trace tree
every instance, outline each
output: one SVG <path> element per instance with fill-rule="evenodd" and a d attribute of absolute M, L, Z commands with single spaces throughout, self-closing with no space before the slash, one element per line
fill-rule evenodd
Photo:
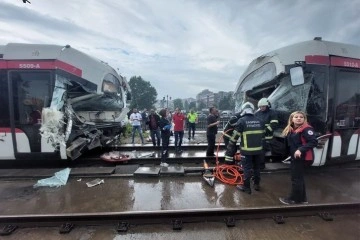
<path fill-rule="evenodd" d="M 231 95 L 230 95 L 223 97 L 219 102 L 219 109 L 224 110 L 233 110 L 235 107 L 235 102 Z"/>
<path fill-rule="evenodd" d="M 189 110 L 189 104 L 187 100 L 185 100 L 184 105 L 184 110 L 188 112 Z"/>
<path fill-rule="evenodd" d="M 198 108 L 196 108 L 200 111 L 205 108 L 206 108 L 206 105 L 203 101 L 199 101 L 198 104 Z"/>
<path fill-rule="evenodd" d="M 131 109 L 136 108 L 141 110 L 145 108 L 150 109 L 154 107 L 152 106 L 156 103 L 157 93 L 156 89 L 151 85 L 149 81 L 146 81 L 141 78 L 141 76 L 137 77 L 138 76 L 134 76 L 129 79 L 129 84 L 131 91 L 131 98 L 132 96 L 130 107 Z"/>
<path fill-rule="evenodd" d="M 181 99 L 178 98 L 173 100 L 174 109 L 178 107 L 179 109 L 183 109 L 183 104 Z"/>
<path fill-rule="evenodd" d="M 194 100 L 192 103 L 191 101 L 188 107 L 189 112 L 191 109 L 196 110 L 196 103 Z"/>

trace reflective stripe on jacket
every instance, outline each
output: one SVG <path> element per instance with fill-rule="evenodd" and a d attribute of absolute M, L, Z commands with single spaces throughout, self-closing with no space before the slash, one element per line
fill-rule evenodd
<path fill-rule="evenodd" d="M 268 140 L 272 139 L 274 130 L 278 127 L 278 119 L 277 115 L 275 111 L 271 109 L 266 109 L 268 110 L 262 111 L 260 110 L 255 113 L 256 118 L 257 117 L 264 123 L 265 127 L 265 139 Z"/>
<path fill-rule="evenodd" d="M 242 155 L 254 155 L 261 154 L 262 150 L 263 143 L 262 142 L 264 134 L 264 125 L 261 120 L 254 116 L 255 115 L 247 114 L 238 120 L 236 127 L 230 140 L 231 143 L 236 144 L 237 140 L 241 137 L 240 150 Z M 235 152 L 227 151 L 225 156 L 233 156 Z"/>

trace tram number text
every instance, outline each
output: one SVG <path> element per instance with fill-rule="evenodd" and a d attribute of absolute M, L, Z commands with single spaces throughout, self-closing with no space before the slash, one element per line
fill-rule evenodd
<path fill-rule="evenodd" d="M 344 66 L 347 67 L 359 68 L 359 67 L 358 63 L 354 62 L 352 62 L 344 61 Z"/>
<path fill-rule="evenodd" d="M 19 68 L 26 69 L 36 69 L 40 68 L 40 64 L 19 64 Z"/>

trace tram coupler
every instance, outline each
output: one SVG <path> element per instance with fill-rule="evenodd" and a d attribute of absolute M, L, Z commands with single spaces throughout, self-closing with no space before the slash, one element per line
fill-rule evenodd
<path fill-rule="evenodd" d="M 203 179 L 212 187 L 214 186 L 215 178 L 212 172 L 209 168 L 208 164 L 207 164 L 206 160 L 203 161 L 204 166 Z"/>

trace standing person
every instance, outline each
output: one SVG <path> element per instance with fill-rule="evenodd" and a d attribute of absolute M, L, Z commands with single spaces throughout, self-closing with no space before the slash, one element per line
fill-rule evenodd
<path fill-rule="evenodd" d="M 167 108 L 165 108 L 166 112 L 166 117 L 167 119 L 170 123 L 172 126 L 172 112 Z M 173 136 L 173 132 L 171 127 L 170 132 L 170 136 Z"/>
<path fill-rule="evenodd" d="M 198 120 L 198 117 L 196 112 L 195 112 L 192 108 L 188 114 L 187 113 L 188 127 L 188 140 L 190 141 L 191 135 L 193 140 L 194 140 L 195 131 L 196 129 L 196 124 Z M 192 136 L 191 134 L 192 131 Z"/>
<path fill-rule="evenodd" d="M 234 155 L 236 152 L 236 146 L 237 140 L 241 137 L 240 147 L 241 157 L 241 163 L 243 168 L 244 176 L 244 185 L 237 185 L 237 189 L 238 189 L 249 194 L 251 194 L 250 180 L 253 174 L 254 176 L 254 190 L 259 191 L 260 189 L 260 163 L 262 151 L 262 141 L 264 134 L 264 125 L 259 118 L 254 117 L 254 106 L 251 102 L 247 102 L 242 105 L 241 110 L 241 117 L 237 123 L 229 142 L 227 149 L 225 153 L 225 162 L 232 164 L 234 163 Z"/>
<path fill-rule="evenodd" d="M 210 107 L 209 110 L 209 114 L 207 118 L 207 130 L 206 132 L 207 136 L 208 148 L 207 146 L 206 156 L 210 157 L 215 156 L 214 152 L 215 148 L 215 144 L 216 136 L 218 128 L 218 124 L 221 122 L 218 119 L 217 113 L 217 109 L 214 107 Z"/>
<path fill-rule="evenodd" d="M 150 109 L 150 114 L 146 123 L 149 125 L 150 134 L 153 145 L 154 146 L 160 146 L 160 133 L 159 124 L 160 118 L 158 114 L 156 113 L 154 109 Z M 156 140 L 155 138 L 156 136 Z"/>
<path fill-rule="evenodd" d="M 280 202 L 284 204 L 302 204 L 307 203 L 306 188 L 305 189 L 304 173 L 305 167 L 309 166 L 313 163 L 314 155 L 313 148 L 317 146 L 317 140 L 314 134 L 314 129 L 309 125 L 307 121 L 307 117 L 305 113 L 301 111 L 294 111 L 290 116 L 288 120 L 288 124 L 283 131 L 283 135 L 286 136 L 287 149 L 290 154 L 291 160 L 291 191 L 288 198 L 279 198 Z"/>
<path fill-rule="evenodd" d="M 143 145 L 144 143 L 144 141 L 142 133 L 141 125 L 142 117 L 141 115 L 135 107 L 133 110 L 133 112 L 130 116 L 130 120 L 132 127 L 132 144 L 134 144 L 135 131 L 136 132 L 137 130 L 139 134 Z"/>
<path fill-rule="evenodd" d="M 260 164 L 260 168 L 263 169 L 265 168 L 265 152 L 271 151 L 270 144 L 270 142 L 273 138 L 273 134 L 274 130 L 278 127 L 278 120 L 277 113 L 273 110 L 271 109 L 271 105 L 267 98 L 263 98 L 259 100 L 258 105 L 259 110 L 255 113 L 255 116 L 259 118 L 265 125 L 265 137 L 263 143 L 263 153 L 262 158 Z"/>
<path fill-rule="evenodd" d="M 145 107 L 142 113 L 141 114 L 142 118 L 143 122 L 142 120 L 142 125 L 143 131 L 146 131 L 146 123 L 148 120 L 148 112 L 146 108 Z"/>
<path fill-rule="evenodd" d="M 161 162 L 160 166 L 164 167 L 168 167 L 168 164 L 166 163 L 166 159 L 168 155 L 168 150 L 170 134 L 171 125 L 169 120 L 167 118 L 167 110 L 165 109 L 161 109 L 159 113 L 160 116 L 159 127 L 161 130 L 162 147 Z"/>
<path fill-rule="evenodd" d="M 184 128 L 186 116 L 181 112 L 180 108 L 177 107 L 175 110 L 175 114 L 174 112 L 172 119 L 174 124 L 174 128 L 175 146 L 175 152 L 177 153 L 181 153 L 182 151 L 181 147 L 184 134 Z"/>

